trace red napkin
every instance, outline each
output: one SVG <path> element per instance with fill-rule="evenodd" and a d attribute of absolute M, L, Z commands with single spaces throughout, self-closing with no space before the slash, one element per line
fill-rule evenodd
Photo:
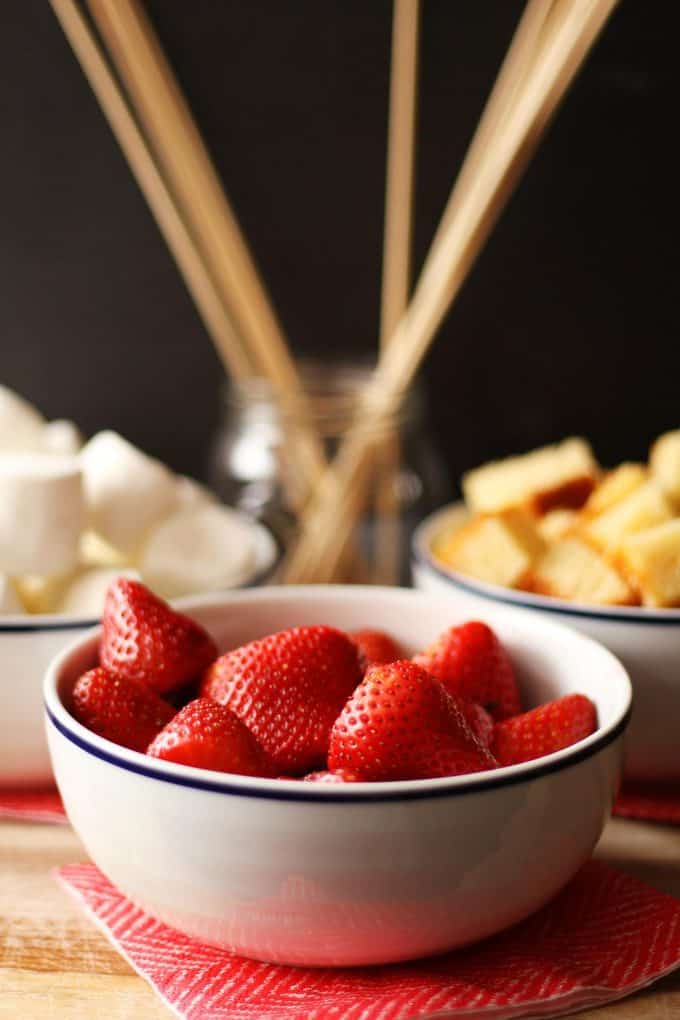
<path fill-rule="evenodd" d="M 65 824 L 68 820 L 59 795 L 56 790 L 0 790 L 0 819 L 61 823 Z"/>
<path fill-rule="evenodd" d="M 301 1020 L 401 1020 L 488 1017 L 498 1020 L 525 1016 L 548 1017 L 614 1000 L 642 988 L 680 965 L 680 901 L 651 889 L 636 879 L 592 860 L 551 903 L 523 923 L 485 942 L 440 957 L 392 966 L 349 969 L 302 969 L 255 962 L 197 942 L 156 921 L 134 906 L 91 864 L 69 865 L 58 872 L 60 879 L 139 974 L 147 980 L 176 1015 L 187 1020 Z"/>
<path fill-rule="evenodd" d="M 614 805 L 614 814 L 623 817 L 640 820 L 680 825 L 680 781 L 673 784 L 629 783 L 624 785 Z"/>

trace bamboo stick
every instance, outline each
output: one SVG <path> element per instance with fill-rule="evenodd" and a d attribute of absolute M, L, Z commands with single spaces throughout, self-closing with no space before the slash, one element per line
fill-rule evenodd
<path fill-rule="evenodd" d="M 454 217 L 447 223 L 420 279 L 410 306 L 385 350 L 364 399 L 363 409 L 337 458 L 333 474 L 326 473 L 318 488 L 318 497 L 306 518 L 302 539 L 287 560 L 285 576 L 289 582 L 302 581 L 311 576 L 320 581 L 331 579 L 358 510 L 352 496 L 354 478 L 359 478 L 366 462 L 367 435 L 374 426 L 395 410 L 427 350 L 447 310 L 457 294 L 494 223 L 512 191 L 520 167 L 525 166 L 530 152 L 535 150 L 550 119 L 615 6 L 618 0 L 557 0 L 543 42 L 509 113 L 500 124 Z M 333 525 L 333 544 L 326 541 L 330 521 Z"/>
<path fill-rule="evenodd" d="M 392 335 L 408 303 L 410 287 L 412 216 L 416 118 L 419 17 L 419 0 L 394 0 L 386 188 L 381 315 L 381 342 L 384 346 Z"/>
<path fill-rule="evenodd" d="M 410 289 L 418 65 L 418 45 L 420 6 L 419 0 L 394 0 L 390 84 L 390 104 L 389 108 L 380 336 L 383 347 L 388 342 L 407 306 Z M 398 431 L 392 428 L 383 442 L 378 444 L 375 451 L 375 551 L 374 576 L 377 583 L 392 584 L 398 581 L 401 521 L 397 488 L 401 455 Z"/>
<path fill-rule="evenodd" d="M 550 13 L 555 9 L 555 0 L 528 0 L 525 10 L 518 24 L 507 53 L 493 86 L 465 157 L 431 246 L 431 251 L 435 251 L 440 242 L 443 231 L 456 214 L 467 188 L 474 179 L 480 162 L 500 125 L 509 112 L 537 52 L 542 36 L 546 30 Z"/>
<path fill-rule="evenodd" d="M 170 250 L 178 266 L 199 313 L 225 368 L 237 378 L 244 378 L 253 372 L 252 362 L 222 302 L 214 282 L 159 170 L 87 23 L 74 0 L 50 0 L 54 12 L 75 54 Z"/>
<path fill-rule="evenodd" d="M 299 486 L 306 488 L 325 467 L 323 448 L 313 430 L 301 380 L 277 318 L 238 223 L 196 125 L 152 27 L 138 0 L 88 0 L 90 10 L 167 176 L 205 254 L 223 298 L 252 351 L 258 368 L 268 379 L 285 412 L 292 412 L 301 425 L 297 432 L 295 461 Z"/>

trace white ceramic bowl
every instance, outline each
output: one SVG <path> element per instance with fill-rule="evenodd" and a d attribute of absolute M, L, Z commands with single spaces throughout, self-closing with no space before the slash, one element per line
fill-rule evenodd
<path fill-rule="evenodd" d="M 47 667 L 59 650 L 71 640 L 81 637 L 97 624 L 97 618 L 62 614 L 43 615 L 0 615 L 0 788 L 35 788 L 52 784 L 53 780 L 44 730 L 42 703 L 42 685 Z M 270 578 L 276 566 L 277 546 L 267 528 L 257 524 L 257 572 L 244 587 L 261 585 Z"/>
<path fill-rule="evenodd" d="M 627 778 L 638 780 L 680 780 L 680 609 L 659 610 L 637 607 L 609 607 L 601 609 L 487 584 L 447 568 L 432 555 L 432 544 L 447 526 L 455 526 L 460 518 L 460 504 L 438 511 L 425 520 L 415 532 L 412 547 L 412 574 L 415 587 L 424 591 L 449 595 L 457 609 L 469 615 L 484 614 L 494 605 L 505 605 L 523 612 L 529 611 L 568 624 L 605 645 L 623 662 L 633 682 L 635 707 L 626 740 L 624 771 Z"/>
<path fill-rule="evenodd" d="M 518 672 L 529 705 L 573 691 L 586 692 L 598 706 L 599 730 L 579 744 L 535 762 L 474 775 L 435 780 L 332 786 L 232 776 L 153 760 L 95 736 L 74 720 L 66 706 L 74 680 L 96 660 L 97 634 L 81 639 L 60 655 L 48 672 L 45 687 L 48 739 L 58 785 L 72 823 L 95 863 L 124 893 L 150 913 L 186 933 L 254 958 L 303 965 L 352 965 L 391 962 L 440 952 L 493 934 L 538 909 L 564 885 L 590 855 L 608 815 L 619 775 L 623 733 L 630 707 L 630 685 L 622 665 L 601 646 L 569 630 L 537 618 L 516 619 L 492 607 L 485 616 L 507 645 Z M 449 602 L 409 590 L 348 587 L 278 588 L 195 601 L 189 613 L 209 629 L 221 650 L 292 625 L 325 623 L 348 629 L 371 626 L 390 631 L 411 654 L 462 617 Z"/>

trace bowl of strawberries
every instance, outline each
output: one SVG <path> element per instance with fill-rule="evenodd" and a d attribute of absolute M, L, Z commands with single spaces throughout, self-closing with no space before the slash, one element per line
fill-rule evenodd
<path fill-rule="evenodd" d="M 94 862 L 134 903 L 184 933 L 252 958 L 297 965 L 344 966 L 394 962 L 438 953 L 484 938 L 524 918 L 556 894 L 588 858 L 603 829 L 619 781 L 623 736 L 632 704 L 629 679 L 619 661 L 596 642 L 554 623 L 491 608 L 482 621 L 460 618 L 448 600 L 413 591 L 370 587 L 278 587 L 194 599 L 173 610 L 136 581 L 120 577 L 109 589 L 101 628 L 73 644 L 56 658 L 45 680 L 46 726 L 54 772 L 68 815 Z"/>

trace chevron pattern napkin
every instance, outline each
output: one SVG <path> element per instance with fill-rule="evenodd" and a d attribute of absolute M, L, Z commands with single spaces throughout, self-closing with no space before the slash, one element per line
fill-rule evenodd
<path fill-rule="evenodd" d="M 66 824 L 68 820 L 64 811 L 61 799 L 56 790 L 0 790 L 0 819 L 27 821 L 31 821 Z"/>
<path fill-rule="evenodd" d="M 303 969 L 255 962 L 200 943 L 150 918 L 128 901 L 92 864 L 70 865 L 58 871 L 58 877 L 140 975 L 147 980 L 176 1016 L 189 1020 L 359 1020 L 454 1020 L 480 1018 L 550 1017 L 608 1002 L 635 992 L 680 966 L 680 901 L 652 889 L 632 877 L 592 860 L 551 903 L 523 923 L 480 944 L 442 956 L 400 965 L 350 969 Z"/>
<path fill-rule="evenodd" d="M 614 815 L 638 820 L 680 825 L 680 781 L 672 784 L 645 783 L 630 783 L 624 785 L 614 805 Z"/>

